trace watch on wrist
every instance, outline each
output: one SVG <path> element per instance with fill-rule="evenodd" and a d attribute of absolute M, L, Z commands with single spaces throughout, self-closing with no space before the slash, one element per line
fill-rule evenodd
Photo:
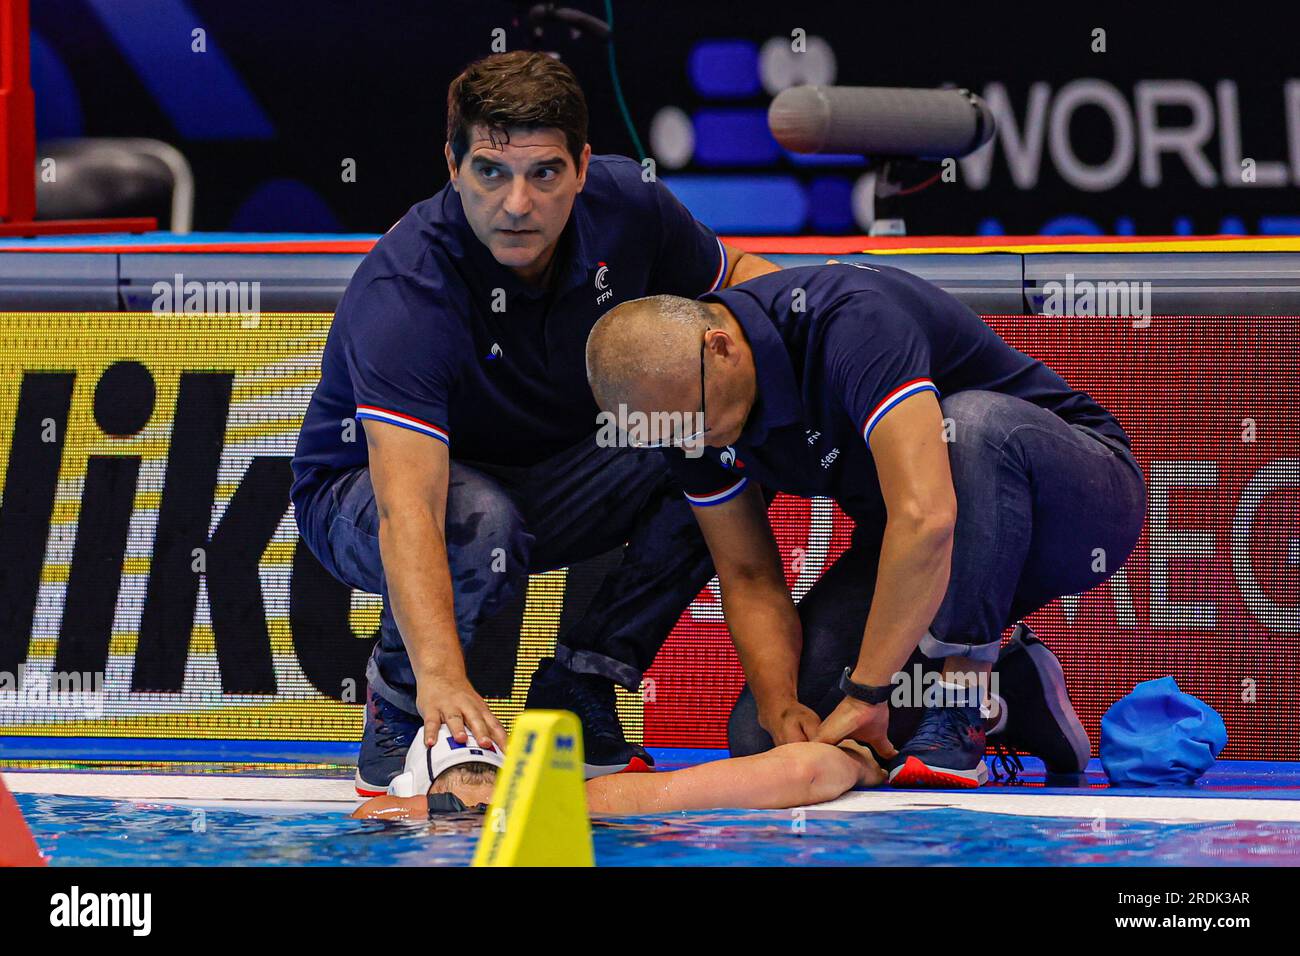
<path fill-rule="evenodd" d="M 886 702 L 894 690 L 894 684 L 879 685 L 875 686 L 856 683 L 850 677 L 852 667 L 846 666 L 840 679 L 839 688 L 845 695 L 869 704 L 878 704 Z"/>

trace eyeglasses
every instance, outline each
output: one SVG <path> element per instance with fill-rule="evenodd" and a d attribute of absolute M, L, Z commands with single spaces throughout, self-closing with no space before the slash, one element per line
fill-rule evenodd
<path fill-rule="evenodd" d="M 701 397 L 699 419 L 701 426 L 701 430 L 679 440 L 671 441 L 631 442 L 632 447 L 644 449 L 669 448 L 677 448 L 686 447 L 702 439 L 710 430 L 706 424 L 705 360 L 706 341 L 704 337 L 712 327 L 707 325 L 702 334 L 699 354 L 700 372 L 700 389 Z"/>

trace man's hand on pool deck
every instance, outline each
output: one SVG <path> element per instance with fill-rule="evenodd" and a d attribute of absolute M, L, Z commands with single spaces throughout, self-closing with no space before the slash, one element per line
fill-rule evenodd
<path fill-rule="evenodd" d="M 509 740 L 503 727 L 463 673 L 432 671 L 417 676 L 416 704 L 424 723 L 425 743 L 430 746 L 434 744 L 442 724 L 446 724 L 459 744 L 467 742 L 466 729 L 480 742 L 491 741 L 504 751 Z"/>
<path fill-rule="evenodd" d="M 887 703 L 869 704 L 847 696 L 822 723 L 815 736 L 816 741 L 838 745 L 843 741 L 850 740 L 869 745 L 881 759 L 889 760 L 898 753 L 888 738 L 889 710 Z"/>
<path fill-rule="evenodd" d="M 769 713 L 760 708 L 759 723 L 768 733 L 776 746 L 788 743 L 814 740 L 821 721 L 815 712 L 795 699 L 771 709 Z"/>

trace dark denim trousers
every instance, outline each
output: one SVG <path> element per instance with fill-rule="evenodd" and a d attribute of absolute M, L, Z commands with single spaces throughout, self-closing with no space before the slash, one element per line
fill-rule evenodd
<path fill-rule="evenodd" d="M 462 646 L 469 647 L 478 626 L 526 584 L 528 574 L 557 569 L 624 547 L 621 558 L 601 583 L 584 613 L 558 637 L 556 659 L 576 672 L 600 674 L 634 691 L 679 617 L 714 573 L 711 559 L 689 507 L 659 451 L 597 447 L 594 438 L 532 467 L 507 467 L 452 460 L 450 471 L 445 536 L 453 588 L 455 617 Z M 366 672 L 375 692 L 409 713 L 415 713 L 413 671 L 390 608 L 380 551 L 377 506 L 367 466 L 342 473 L 317 499 L 322 505 L 298 520 L 321 523 L 309 539 L 328 541 L 328 553 L 315 555 L 332 575 L 350 587 L 385 596 L 379 640 Z"/>
<path fill-rule="evenodd" d="M 958 506 L 948 590 L 912 661 L 933 669 L 948 655 L 995 662 L 1004 629 L 1058 597 L 1084 592 L 1104 581 L 1124 563 L 1138 540 L 1146 514 L 1146 492 L 1143 476 L 1129 449 L 1119 442 L 1020 399 L 991 391 L 957 392 L 941 401 L 943 417 L 951 420 L 950 467 Z M 825 717 L 842 699 L 837 683 L 844 667 L 857 660 L 876 580 L 884 523 L 882 515 L 856 515 L 851 546 L 824 574 L 798 605 L 804 640 L 798 683 L 799 700 Z M 728 721 L 733 756 L 770 749 L 772 740 L 758 724 L 755 700 L 746 687 Z M 891 738 L 897 747 L 909 734 L 898 729 L 916 715 L 891 715 Z"/>

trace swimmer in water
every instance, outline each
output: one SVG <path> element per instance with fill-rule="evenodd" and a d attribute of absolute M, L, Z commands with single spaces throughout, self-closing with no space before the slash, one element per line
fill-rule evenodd
<path fill-rule="evenodd" d="M 804 741 L 786 744 L 758 754 L 704 763 L 678 771 L 609 775 L 586 781 L 587 803 L 591 814 L 622 815 L 713 809 L 785 809 L 829 801 L 859 786 L 878 786 L 887 778 L 869 750 L 849 740 L 837 745 Z M 394 779 L 387 794 L 368 799 L 351 814 L 357 819 L 422 819 L 439 813 L 487 809 L 504 756 L 494 744 L 481 745 L 470 735 L 466 744 L 457 744 L 444 725 L 433 748 L 425 746 L 419 734 L 408 752 L 405 772 Z"/>

